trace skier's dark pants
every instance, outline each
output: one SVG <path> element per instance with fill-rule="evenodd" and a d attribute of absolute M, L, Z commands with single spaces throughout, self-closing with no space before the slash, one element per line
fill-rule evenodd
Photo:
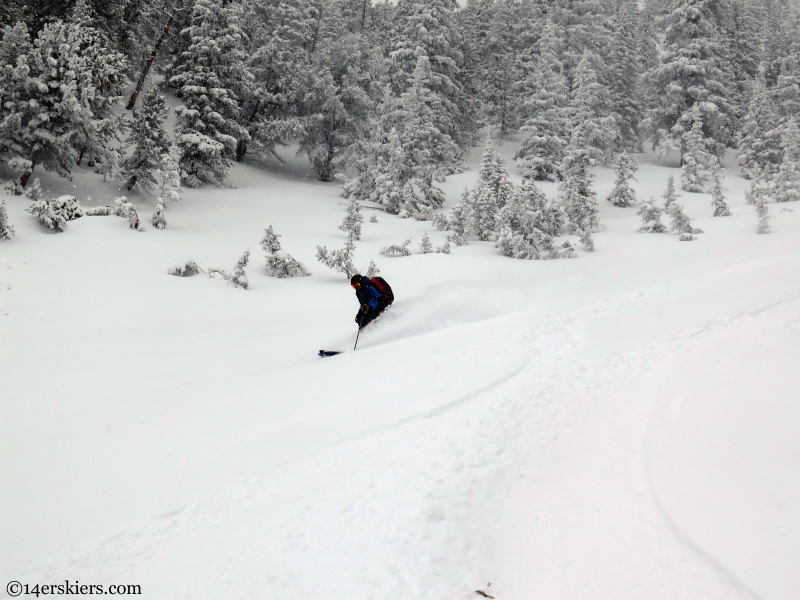
<path fill-rule="evenodd" d="M 377 307 L 366 312 L 361 310 L 356 314 L 355 321 L 362 328 L 377 318 L 389 305 L 382 298 L 378 300 Z"/>

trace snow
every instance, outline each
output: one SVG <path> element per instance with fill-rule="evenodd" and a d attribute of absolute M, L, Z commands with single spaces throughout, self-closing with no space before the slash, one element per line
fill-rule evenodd
<path fill-rule="evenodd" d="M 609 168 L 594 169 L 602 229 L 595 236 L 596 251 L 571 260 L 525 261 L 501 257 L 492 243 L 473 241 L 451 253 L 382 258 L 380 248 L 410 238 L 415 249 L 426 231 L 435 247 L 447 238 L 428 223 L 378 213 L 378 224 L 365 220 L 354 263 L 363 269 L 374 259 L 398 299 L 383 318 L 362 333 L 354 353 L 356 303 L 346 278 L 315 261 L 316 244 L 340 249 L 346 236 L 336 228 L 347 210 L 336 184 L 318 183 L 302 161 L 289 159 L 287 168 L 253 162 L 233 167 L 227 188 L 186 190 L 180 203 L 169 206 L 167 230 L 131 231 L 123 218 L 85 217 L 69 222 L 66 232 L 50 233 L 24 212 L 28 199 L 2 194 L 17 236 L 0 244 L 0 513 L 1 581 L 139 583 L 146 598 L 474 598 L 476 589 L 504 599 L 792 598 L 800 585 L 800 489 L 798 485 L 798 324 L 800 320 L 800 207 L 797 202 L 771 205 L 771 234 L 757 236 L 755 208 L 743 200 L 747 184 L 728 169 L 724 185 L 733 216 L 714 219 L 710 195 L 683 193 L 678 201 L 704 232 L 693 244 L 681 244 L 675 234 L 640 234 L 637 208 L 616 208 L 606 201 L 615 179 Z M 119 185 L 79 170 L 73 182 L 37 172 L 47 198 L 71 192 L 86 206 L 111 204 Z M 269 278 L 258 245 L 268 224 L 281 234 L 281 246 L 310 270 L 312 277 Z M 168 268 L 191 257 L 202 267 L 229 267 L 250 247 L 247 291 L 201 275 L 184 279 L 167 275 Z M 632 185 L 639 199 L 660 195 L 678 170 L 639 155 L 641 167 Z M 481 147 L 467 157 L 472 169 L 442 183 L 450 209 L 476 180 Z M 140 194 L 129 199 L 145 215 L 154 201 Z M 316 358 L 319 348 L 348 351 L 334 358 Z M 517 148 L 508 142 L 497 149 L 509 160 Z M 541 184 L 554 197 L 556 184 Z"/>

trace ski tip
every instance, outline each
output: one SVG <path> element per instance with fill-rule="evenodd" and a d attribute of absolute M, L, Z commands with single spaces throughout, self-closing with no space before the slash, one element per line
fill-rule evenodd
<path fill-rule="evenodd" d="M 326 357 L 338 355 L 344 353 L 341 351 L 335 351 L 319 350 L 318 355 L 318 356 L 322 357 Z"/>

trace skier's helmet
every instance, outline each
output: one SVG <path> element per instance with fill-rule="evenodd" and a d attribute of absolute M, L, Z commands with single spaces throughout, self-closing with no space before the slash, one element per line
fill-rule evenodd
<path fill-rule="evenodd" d="M 360 285 L 362 277 L 362 276 L 358 274 L 356 274 L 351 277 L 351 286 L 353 286 Z"/>

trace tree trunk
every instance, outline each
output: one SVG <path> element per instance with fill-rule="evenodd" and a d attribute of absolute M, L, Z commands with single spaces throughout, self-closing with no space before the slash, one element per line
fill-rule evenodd
<path fill-rule="evenodd" d="M 32 174 L 33 170 L 35 166 L 35 163 L 32 163 L 31 168 L 20 176 L 20 185 L 24 188 L 25 188 L 29 179 Z"/>
<path fill-rule="evenodd" d="M 150 55 L 144 66 L 133 92 L 126 107 L 127 110 L 133 110 L 139 94 L 143 87 L 150 69 L 154 63 L 161 45 L 165 39 L 177 11 L 173 11 L 156 42 Z"/>
<path fill-rule="evenodd" d="M 361 20 L 360 33 L 363 34 L 365 25 L 366 13 L 367 4 L 368 0 L 363 0 L 362 7 L 362 13 Z"/>

